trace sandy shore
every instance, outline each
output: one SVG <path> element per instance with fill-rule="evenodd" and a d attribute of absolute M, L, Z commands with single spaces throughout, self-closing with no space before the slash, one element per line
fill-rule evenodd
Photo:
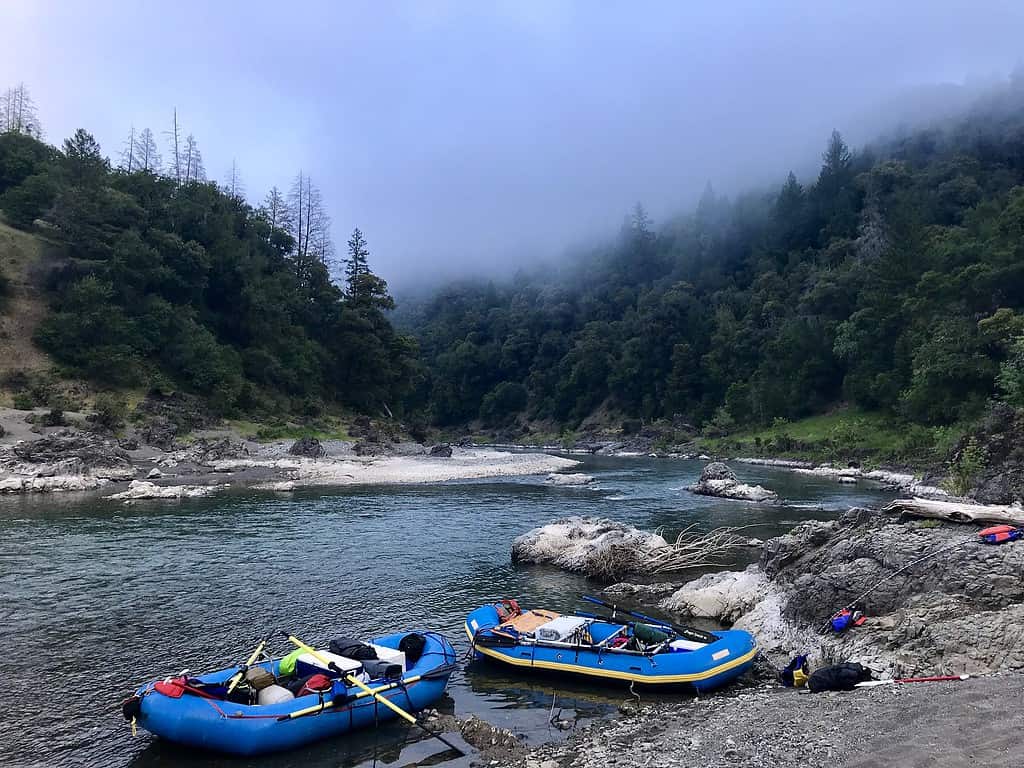
<path fill-rule="evenodd" d="M 396 456 L 365 458 L 351 456 L 327 457 L 319 459 L 293 458 L 252 458 L 226 459 L 213 462 L 213 471 L 220 473 L 264 469 L 281 478 L 277 482 L 291 483 L 295 486 L 330 485 L 371 485 L 433 483 L 455 480 L 549 474 L 572 467 L 579 463 L 573 460 L 541 453 L 515 453 L 486 449 L 466 449 L 454 448 L 451 457 L 411 456 Z"/>

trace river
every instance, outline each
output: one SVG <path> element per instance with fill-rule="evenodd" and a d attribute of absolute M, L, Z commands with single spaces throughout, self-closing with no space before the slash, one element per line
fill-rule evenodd
<path fill-rule="evenodd" d="M 91 494 L 0 498 L 0 696 L 0 763 L 7 765 L 134 766 L 344 766 L 409 763 L 426 747 L 419 743 L 398 754 L 406 729 L 397 725 L 315 745 L 294 753 L 246 761 L 202 755 L 158 742 L 143 732 L 134 739 L 120 715 L 120 702 L 140 682 L 187 668 L 197 673 L 240 661 L 269 629 L 281 628 L 319 644 L 339 635 L 367 637 L 412 627 L 444 631 L 462 653 L 468 648 L 462 628 L 466 612 L 486 601 L 507 596 L 562 611 L 583 608 L 579 596 L 599 589 L 585 579 L 550 568 L 510 565 L 510 540 L 531 528 L 569 514 L 606 516 L 647 529 L 664 526 L 668 534 L 687 526 L 756 525 L 749 534 L 765 539 L 804 519 L 827 519 L 853 505 L 879 505 L 893 494 L 864 484 L 850 487 L 773 468 L 735 465 L 741 480 L 777 489 L 785 504 L 761 506 L 694 496 L 681 489 L 697 477 L 702 463 L 668 459 L 586 457 L 580 469 L 598 480 L 589 487 L 551 487 L 538 477 L 425 485 L 308 490 L 278 495 L 234 489 L 202 500 L 141 502 L 129 507 Z M 513 679 L 488 666 L 474 665 L 456 674 L 440 709 L 462 715 L 472 713 L 538 741 L 559 735 L 547 723 L 554 694 L 563 718 L 582 721 L 611 714 L 627 694 L 578 684 Z"/>

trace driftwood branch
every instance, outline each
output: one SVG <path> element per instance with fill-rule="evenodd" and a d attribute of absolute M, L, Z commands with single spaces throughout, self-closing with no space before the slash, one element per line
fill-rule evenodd
<path fill-rule="evenodd" d="M 733 562 L 736 553 L 749 545 L 749 538 L 739 535 L 740 527 L 726 527 L 718 528 L 706 533 L 697 533 L 693 531 L 694 526 L 690 526 L 678 534 L 675 542 L 645 551 L 641 557 L 644 573 L 659 574 L 727 564 Z"/>
<path fill-rule="evenodd" d="M 883 512 L 902 513 L 918 517 L 930 518 L 959 523 L 991 523 L 1024 526 L 1024 508 L 1019 506 L 983 505 L 960 502 L 940 501 L 916 497 L 911 499 L 898 499 L 885 506 Z"/>

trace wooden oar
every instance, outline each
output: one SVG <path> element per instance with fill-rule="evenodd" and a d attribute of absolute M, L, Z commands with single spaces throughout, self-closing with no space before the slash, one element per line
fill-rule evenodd
<path fill-rule="evenodd" d="M 372 693 L 382 693 L 404 685 L 408 685 L 423 680 L 427 680 L 448 674 L 454 669 L 454 665 L 446 665 L 426 673 L 381 686 L 372 689 Z M 335 706 L 335 700 L 330 700 L 319 704 L 281 716 L 277 719 L 282 721 L 316 713 Z M 346 704 L 366 697 L 373 694 L 361 691 L 344 702 Z"/>
<path fill-rule="evenodd" d="M 268 643 L 273 633 L 271 633 L 261 641 L 245 663 L 231 679 L 227 689 L 227 695 L 230 695 L 243 678 L 248 667 L 255 663 Z"/>
<path fill-rule="evenodd" d="M 464 756 L 464 752 L 439 734 L 433 732 L 425 726 L 414 716 L 359 680 L 353 675 L 342 670 L 333 662 L 329 660 L 313 648 L 294 636 L 283 633 L 289 641 L 321 662 L 327 668 L 335 672 L 347 682 L 361 689 L 365 695 L 371 696 L 378 702 L 384 705 L 411 724 L 419 728 L 428 735 L 439 740 L 449 748 Z"/>

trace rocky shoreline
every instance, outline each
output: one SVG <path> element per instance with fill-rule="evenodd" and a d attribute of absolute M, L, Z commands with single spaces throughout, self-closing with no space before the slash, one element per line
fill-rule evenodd
<path fill-rule="evenodd" d="M 1024 674 L 1006 674 L 958 682 L 882 686 L 849 692 L 806 695 L 770 683 L 674 705 L 630 701 L 627 693 L 620 719 L 600 722 L 571 736 L 566 742 L 544 745 L 489 764 L 521 768 L 688 768 L 695 766 L 750 768 L 873 768 L 877 766 L 923 766 L 947 768 L 1014 768 L 1020 764 L 1023 718 L 1014 704 L 1024 695 Z"/>
<path fill-rule="evenodd" d="M 122 438 L 78 428 L 64 426 L 33 431 L 8 429 L 0 445 L 0 494 L 34 494 L 99 490 L 110 498 L 126 502 L 148 499 L 178 499 L 202 496 L 230 486 L 285 493 L 300 487 L 426 483 L 499 476 L 550 475 L 553 483 L 581 483 L 586 476 L 560 474 L 578 464 L 577 460 L 541 453 L 514 453 L 484 448 L 418 444 L 410 441 L 379 445 L 372 451 L 355 441 L 320 441 L 313 439 L 259 442 L 246 439 L 231 430 L 208 430 L 195 432 L 187 442 L 179 439 L 146 441 L 147 429 Z M 18 425 L 9 408 L 5 410 L 4 426 Z"/>
<path fill-rule="evenodd" d="M 764 542 L 759 562 L 743 570 L 711 572 L 686 583 L 619 583 L 606 588 L 605 594 L 682 621 L 707 620 L 753 632 L 762 652 L 761 661 L 743 682 L 712 696 L 676 704 L 623 694 L 623 717 L 572 735 L 566 743 L 539 746 L 508 763 L 522 768 L 596 768 L 606 766 L 806 766 L 941 765 L 956 768 L 1017 765 L 1024 740 L 1019 731 L 1024 722 L 1015 705 L 1024 689 L 1024 541 L 992 546 L 981 541 L 977 525 L 918 518 L 897 511 L 854 509 L 831 522 L 803 522 L 786 534 Z M 578 522 L 566 536 L 566 520 L 519 537 L 514 547 L 520 561 L 543 561 L 578 571 L 610 535 L 617 541 L 650 543 L 649 534 L 603 520 L 590 537 Z M 797 653 L 808 654 L 812 669 L 846 661 L 862 662 L 878 678 L 970 674 L 970 679 L 946 683 L 890 684 L 842 693 L 804 694 L 778 685 L 775 672 Z M 864 612 L 865 624 L 836 634 L 828 619 L 847 606 Z M 523 551 L 553 554 L 547 558 L 523 557 Z"/>

